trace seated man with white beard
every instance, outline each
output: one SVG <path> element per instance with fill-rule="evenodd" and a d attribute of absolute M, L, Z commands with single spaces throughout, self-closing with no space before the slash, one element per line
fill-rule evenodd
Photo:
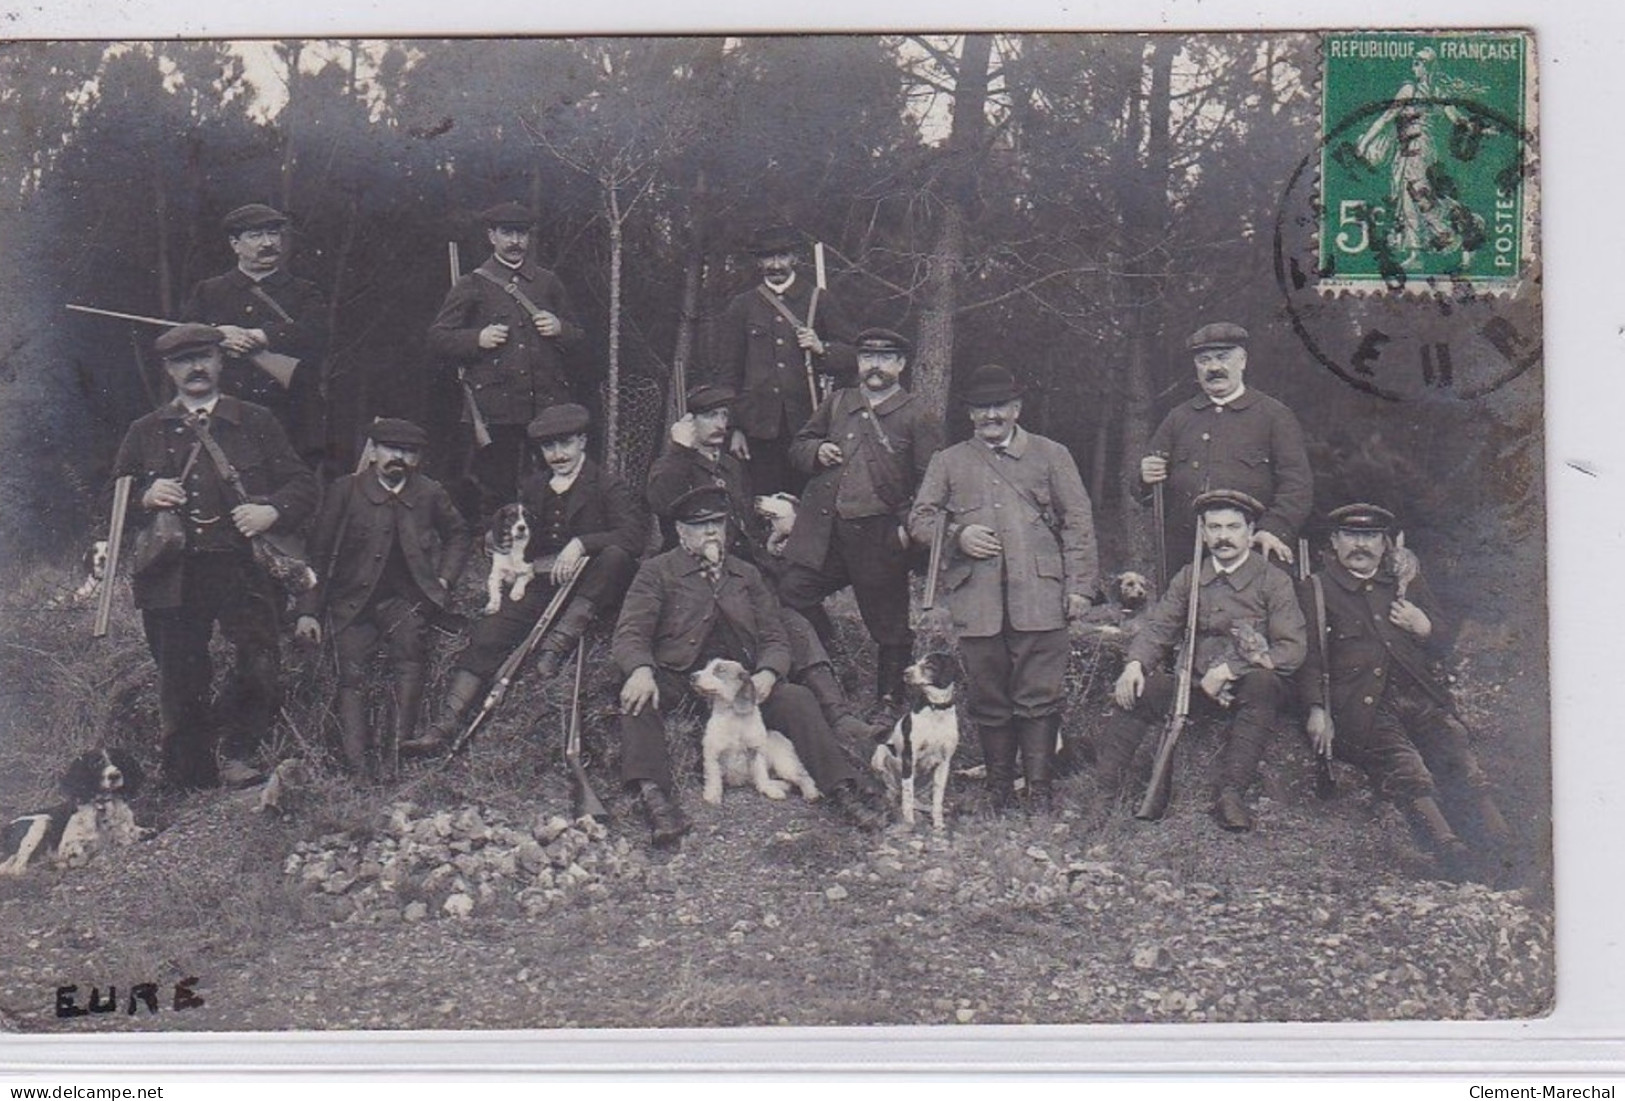
<path fill-rule="evenodd" d="M 722 487 L 701 487 L 681 496 L 671 509 L 679 546 L 643 563 L 624 599 L 612 646 L 612 659 L 627 678 L 621 692 L 622 779 L 639 798 L 656 846 L 675 845 L 692 827 L 675 800 L 663 716 L 689 692 L 689 675 L 714 657 L 737 661 L 750 670 L 766 726 L 784 734 L 832 807 L 861 829 L 879 829 L 886 823 L 886 811 L 872 804 L 859 788 L 856 770 L 839 751 L 832 732 L 810 690 L 786 681 L 791 659 L 780 606 L 755 567 L 728 553 L 728 494 Z"/>

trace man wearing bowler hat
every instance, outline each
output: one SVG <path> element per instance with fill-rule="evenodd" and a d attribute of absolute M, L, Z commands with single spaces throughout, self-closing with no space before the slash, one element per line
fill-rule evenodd
<path fill-rule="evenodd" d="M 717 327 L 718 381 L 736 391 L 730 451 L 749 466 L 754 493 L 798 492 L 802 481 L 791 468 L 787 452 L 794 435 L 812 414 L 816 403 L 810 392 L 807 367 L 810 362 L 815 379 L 830 379 L 837 385 L 848 385 L 855 372 L 850 326 L 839 302 L 827 291 L 817 294 L 818 306 L 809 324 L 815 281 L 796 268 L 803 241 L 801 233 L 787 224 L 759 228 L 748 241 L 761 282 L 732 299 Z"/>
<path fill-rule="evenodd" d="M 386 769 L 393 759 L 386 746 L 374 746 L 366 708 L 367 666 L 379 645 L 386 649 L 394 679 L 394 746 L 412 738 L 425 683 L 428 616 L 435 610 L 445 611 L 471 548 L 465 523 L 441 484 L 417 472 L 428 440 L 423 429 L 410 421 L 380 417 L 368 428 L 373 457 L 369 468 L 337 479 L 325 497 L 311 540 L 311 553 L 318 572 L 318 586 L 298 598 L 295 637 L 314 646 L 322 642 L 324 614 L 335 644 L 339 675 L 336 705 L 346 766 L 359 778 L 374 772 L 367 750 L 374 748 Z"/>
<path fill-rule="evenodd" d="M 1248 330 L 1228 321 L 1200 326 L 1187 340 L 1201 394 L 1175 407 L 1151 436 L 1150 454 L 1141 459 L 1136 492 L 1145 500 L 1158 482 L 1166 485 L 1170 495 L 1165 508 L 1169 562 L 1163 564 L 1169 577 L 1194 546 L 1192 503 L 1199 494 L 1214 489 L 1232 489 L 1248 494 L 1264 506 L 1253 533 L 1256 547 L 1268 556 L 1290 564 L 1297 535 L 1313 506 L 1313 476 L 1298 419 L 1284 404 L 1246 384 Z"/>
<path fill-rule="evenodd" d="M 816 625 L 829 624 L 821 605 L 825 597 L 851 585 L 865 626 L 878 648 L 876 699 L 891 706 L 903 702 L 903 671 L 911 660 L 914 637 L 909 625 L 910 540 L 906 519 L 929 461 L 942 445 L 942 426 L 900 382 L 912 346 L 905 337 L 888 329 L 870 328 L 855 337 L 859 377 L 855 386 L 834 391 L 796 435 L 789 454 L 793 466 L 809 478 L 785 552 L 788 565 L 778 590 L 782 600 Z"/>
<path fill-rule="evenodd" d="M 483 516 L 499 505 L 513 502 L 526 458 L 526 427 L 547 407 L 572 400 L 572 372 L 582 370 L 566 353 L 585 336 L 564 285 L 555 273 L 536 264 L 532 252 L 533 211 L 515 202 L 505 202 L 483 211 L 480 216 L 493 251 L 490 258 L 453 284 L 427 334 L 430 351 L 445 368 L 459 373 L 490 430 L 491 444 L 475 450 L 469 473 L 479 494 L 478 503 L 468 502 Z M 465 408 L 462 420 L 471 432 L 472 414 Z"/>
<path fill-rule="evenodd" d="M 1255 525 L 1266 509 L 1248 493 L 1223 489 L 1199 494 L 1192 506 L 1207 554 L 1194 578 L 1190 563 L 1180 569 L 1131 642 L 1127 662 L 1114 687 L 1115 710 L 1095 745 L 1102 786 L 1109 792 L 1120 790 L 1129 778 L 1129 767 L 1145 734 L 1164 718 L 1176 689 L 1175 674 L 1160 669 L 1163 656 L 1178 653 L 1186 631 L 1191 585 L 1199 586 L 1191 700 L 1204 699 L 1233 715 L 1215 768 L 1213 813 L 1226 831 L 1252 830 L 1253 819 L 1243 800 L 1289 696 L 1289 677 L 1304 661 L 1307 628 L 1289 576 L 1254 548 Z"/>
<path fill-rule="evenodd" d="M 977 367 L 960 396 L 973 425 L 973 437 L 940 451 L 929 463 L 907 523 L 914 541 L 929 547 L 941 524 L 942 550 L 939 590 L 951 608 L 968 686 L 968 713 L 980 736 L 993 811 L 1000 814 L 1012 804 L 1019 755 L 1031 810 L 1046 811 L 1051 803 L 1053 750 L 1060 721 L 1069 649 L 1067 623 L 1086 613 L 1097 582 L 1097 555 L 1091 504 L 1072 456 L 1063 445 L 1020 428 L 1021 392 L 1011 372 L 1001 365 Z"/>
<path fill-rule="evenodd" d="M 235 208 L 224 216 L 221 224 L 237 263 L 230 272 L 198 282 L 182 309 L 181 319 L 215 326 L 222 332 L 225 367 L 221 380 L 221 393 L 264 406 L 274 413 L 297 452 L 313 470 L 317 470 L 326 453 L 325 403 L 320 389 L 329 340 L 329 310 L 324 294 L 315 284 L 291 274 L 286 267 L 292 233 L 290 216 L 263 204 L 253 203 Z"/>
<path fill-rule="evenodd" d="M 541 460 L 519 487 L 519 502 L 526 511 L 531 534 L 525 554 L 534 576 L 520 601 L 504 591 L 498 612 L 476 619 L 468 645 L 457 656 L 441 717 L 422 737 L 402 745 L 404 756 L 425 756 L 447 748 L 472 706 L 481 699 L 491 676 L 533 627 L 557 590 L 578 575 L 571 597 L 537 647 L 538 674 L 545 678 L 556 675 L 594 621 L 619 605 L 647 539 L 647 515 L 626 483 L 587 456 L 588 411 L 580 405 L 565 402 L 545 409 L 526 429 Z"/>
<path fill-rule="evenodd" d="M 1299 697 L 1308 711 L 1307 729 L 1316 751 L 1360 766 L 1380 793 L 1400 807 L 1419 836 L 1450 873 L 1466 872 L 1475 849 L 1490 859 L 1502 853 L 1512 834 L 1492 795 L 1489 780 L 1472 751 L 1469 732 L 1454 711 L 1450 693 L 1432 672 L 1432 662 L 1448 652 L 1452 632 L 1412 552 L 1394 547 L 1394 513 L 1376 504 L 1352 503 L 1330 511 L 1330 551 L 1319 571 L 1298 585 L 1299 599 L 1312 628 L 1308 656 L 1297 677 Z"/>
<path fill-rule="evenodd" d="M 209 325 L 183 324 L 161 333 L 154 346 L 177 393 L 173 401 L 133 422 L 120 446 L 111 474 L 132 476 L 130 525 L 137 530 L 154 523 L 161 512 L 177 515 L 185 542 L 137 567 L 132 579 L 133 594 L 158 671 L 163 770 L 167 784 L 182 789 L 249 784 L 261 778 L 251 761 L 263 744 L 280 705 L 278 617 L 283 597 L 254 555 L 250 539 L 268 532 L 297 532 L 315 509 L 317 481 L 295 453 L 277 419 L 266 408 L 220 393 L 225 333 Z M 232 678 L 218 695 L 213 692 L 210 642 L 216 623 L 234 651 Z M 239 477 L 249 499 L 241 500 L 203 442 L 207 435 Z"/>
<path fill-rule="evenodd" d="M 887 815 L 859 785 L 857 769 L 842 753 L 810 689 L 788 681 L 791 655 L 780 606 L 755 568 L 729 552 L 726 531 L 729 507 L 726 489 L 707 486 L 689 492 L 672 505 L 679 546 L 644 562 L 628 590 L 614 634 L 611 659 L 626 678 L 621 693 L 622 778 L 646 815 L 655 846 L 675 845 L 691 827 L 676 800 L 663 716 L 689 694 L 689 676 L 714 657 L 737 661 L 748 671 L 767 727 L 787 737 L 830 806 L 861 829 L 881 829 Z"/>

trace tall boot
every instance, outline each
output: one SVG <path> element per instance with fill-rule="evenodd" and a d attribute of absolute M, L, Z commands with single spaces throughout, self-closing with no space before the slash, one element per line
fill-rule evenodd
<path fill-rule="evenodd" d="M 863 758 L 865 765 L 874 740 L 889 728 L 884 724 L 869 724 L 859 716 L 829 665 L 823 662 L 808 667 L 799 673 L 799 682 L 811 692 L 824 716 L 844 747 L 858 750 Z"/>
<path fill-rule="evenodd" d="M 403 742 L 400 746 L 401 757 L 408 759 L 434 755 L 445 750 L 451 745 L 466 714 L 483 695 L 484 680 L 473 672 L 455 668 L 443 708 L 442 717 L 421 736 Z"/>
<path fill-rule="evenodd" d="M 1429 848 L 1439 859 L 1447 872 L 1455 873 L 1461 869 L 1468 855 L 1467 847 L 1453 829 L 1433 795 L 1414 797 L 1403 809 L 1413 829 L 1421 835 Z"/>
<path fill-rule="evenodd" d="M 990 801 L 990 809 L 995 814 L 1003 814 L 1011 808 L 1015 799 L 1014 785 L 1018 747 L 1017 737 L 1010 726 L 978 727 L 986 771 L 986 780 Z"/>
<path fill-rule="evenodd" d="M 592 602 L 583 597 L 573 597 L 537 647 L 538 659 L 537 671 L 540 678 L 551 679 L 556 676 L 574 651 L 577 644 L 593 622 L 596 612 Z"/>
<path fill-rule="evenodd" d="M 1486 789 L 1477 793 L 1473 804 L 1478 821 L 1479 833 L 1484 844 L 1493 849 L 1503 849 L 1509 846 L 1513 839 L 1513 833 L 1490 792 Z"/>
<path fill-rule="evenodd" d="M 904 673 L 912 658 L 912 645 L 881 645 L 879 649 L 876 685 L 876 702 L 889 707 L 902 707 L 906 701 Z"/>
<path fill-rule="evenodd" d="M 1054 729 L 1049 716 L 1035 718 L 1019 718 L 1014 720 L 1014 737 L 1019 747 L 1029 813 L 1041 814 L 1050 813 L 1053 805 L 1053 781 Z"/>
<path fill-rule="evenodd" d="M 402 662 L 396 669 L 394 724 L 391 746 L 380 746 L 381 773 L 392 780 L 400 747 L 412 739 L 416 728 L 426 677 L 425 666 L 420 662 Z"/>
<path fill-rule="evenodd" d="M 367 778 L 366 750 L 370 734 L 367 723 L 364 691 L 358 687 L 341 687 L 338 691 L 336 702 L 341 734 L 341 746 L 347 771 L 356 778 Z"/>

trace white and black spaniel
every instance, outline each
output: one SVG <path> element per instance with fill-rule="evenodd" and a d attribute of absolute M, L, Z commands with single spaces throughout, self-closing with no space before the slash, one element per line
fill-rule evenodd
<path fill-rule="evenodd" d="M 59 784 L 70 800 L 52 808 L 18 816 L 6 826 L 0 840 L 0 875 L 21 875 L 30 864 L 48 859 L 60 866 L 75 867 L 84 866 L 99 849 L 130 844 L 151 836 L 151 831 L 138 827 L 128 802 L 142 786 L 143 775 L 138 764 L 129 753 L 117 748 L 92 750 L 72 760 Z"/>

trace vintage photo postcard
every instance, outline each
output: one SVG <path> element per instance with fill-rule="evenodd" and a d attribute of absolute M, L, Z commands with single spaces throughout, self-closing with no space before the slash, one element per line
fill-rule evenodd
<path fill-rule="evenodd" d="M 825 1027 L 1532 1021 L 1556 1004 L 1547 600 L 1540 39 L 1529 29 L 1453 29 L 7 42 L 1 47 L 0 490 L 0 1023 L 6 1043 L 84 1036 L 627 1030 Z"/>

